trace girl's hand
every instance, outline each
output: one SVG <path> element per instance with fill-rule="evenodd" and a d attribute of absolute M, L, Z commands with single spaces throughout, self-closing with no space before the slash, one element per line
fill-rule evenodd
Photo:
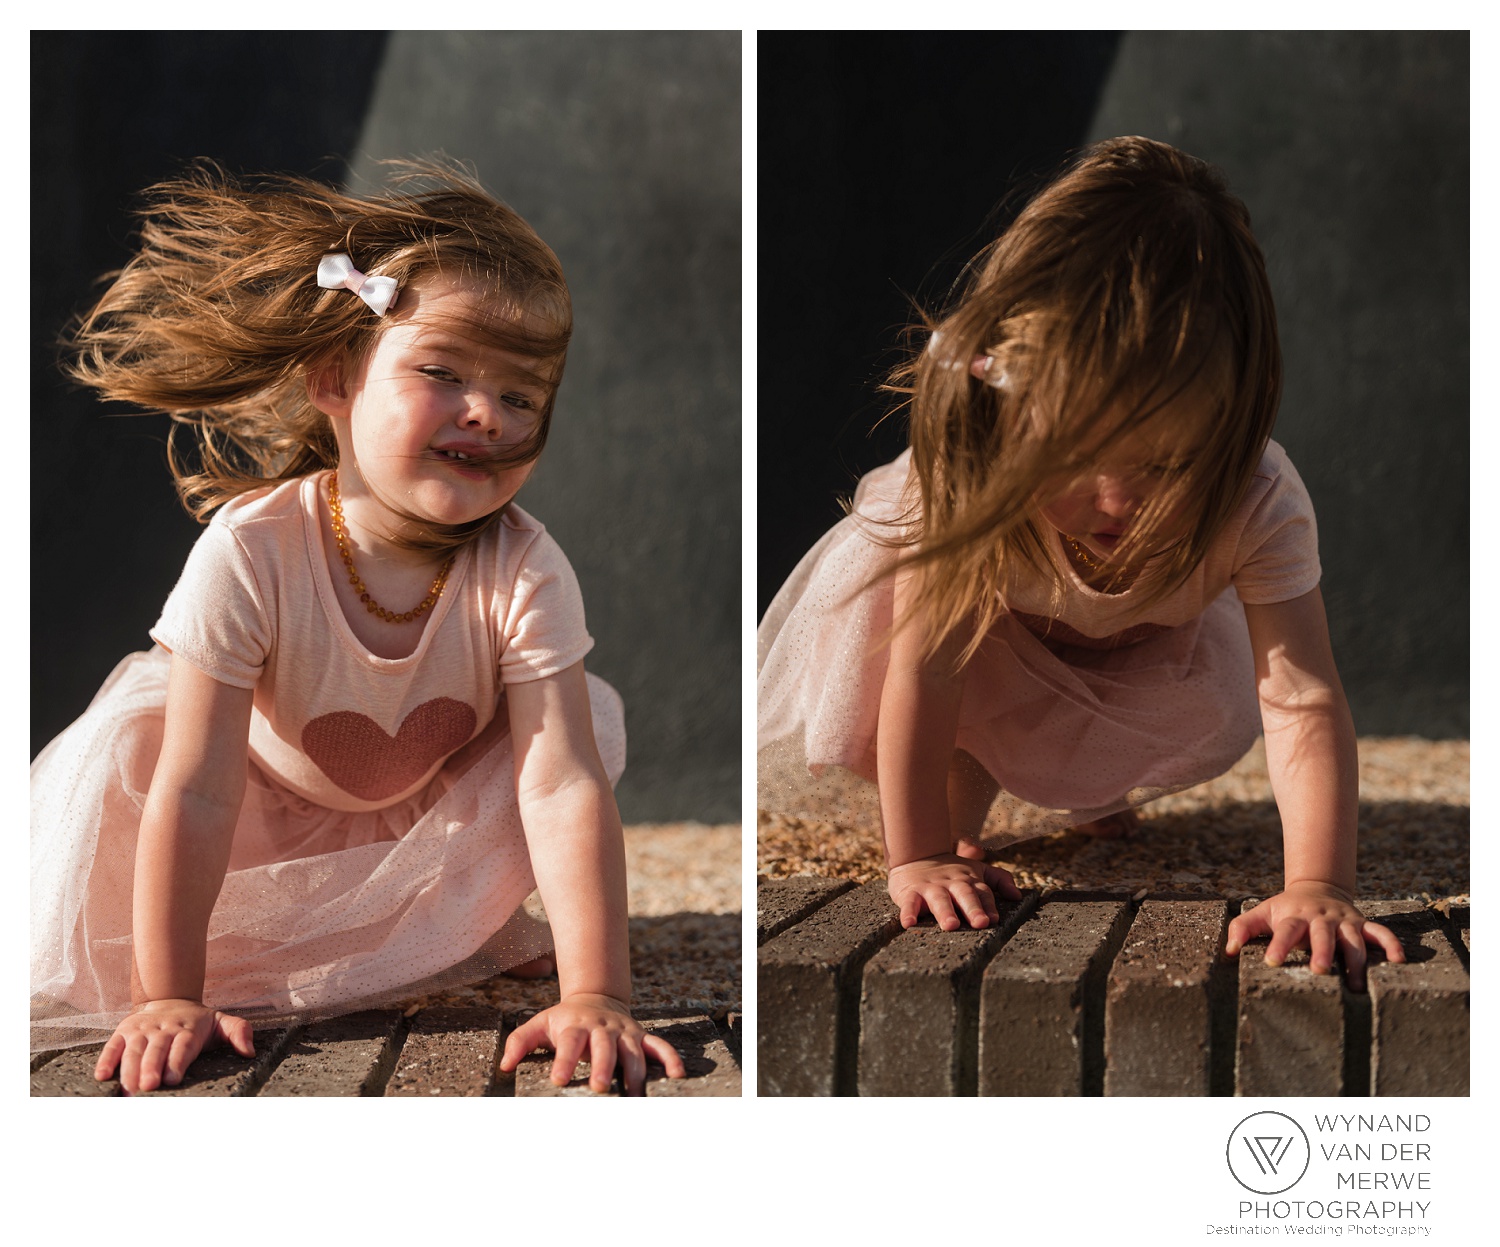
<path fill-rule="evenodd" d="M 122 1087 L 127 1096 L 180 1084 L 190 1063 L 213 1041 L 229 1042 L 241 1056 L 254 1057 L 253 1030 L 247 1021 L 209 1008 L 197 1001 L 185 999 L 149 1001 L 125 1018 L 104 1046 L 95 1069 L 95 1078 L 102 1081 L 112 1077 L 118 1065 Z"/>
<path fill-rule="evenodd" d="M 1312 973 L 1332 973 L 1335 948 L 1341 951 L 1352 991 L 1365 990 L 1366 943 L 1379 944 L 1390 962 L 1406 961 L 1400 940 L 1385 926 L 1365 919 L 1346 892 L 1332 885 L 1313 880 L 1289 884 L 1285 890 L 1230 922 L 1225 952 L 1236 957 L 1246 942 L 1259 936 L 1270 936 L 1264 962 L 1273 967 L 1282 965 L 1288 953 L 1299 946 L 1310 949 Z"/>
<path fill-rule="evenodd" d="M 903 928 L 914 927 L 924 909 L 931 912 L 942 930 L 951 931 L 959 929 L 965 920 L 958 915 L 960 910 L 972 928 L 981 929 L 997 923 L 999 918 L 994 892 L 1010 900 L 1020 900 L 1021 895 L 1008 871 L 980 861 L 949 853 L 921 858 L 892 868 L 887 876 L 890 897 L 900 908 L 900 918 Z"/>
<path fill-rule="evenodd" d="M 577 993 L 535 1016 L 516 1029 L 507 1040 L 500 1067 L 503 1072 L 513 1072 L 524 1057 L 540 1045 L 556 1052 L 551 1074 L 553 1085 L 564 1086 L 571 1080 L 578 1062 L 586 1057 L 591 1065 L 589 1088 L 598 1094 L 609 1091 L 617 1061 L 620 1065 L 627 1095 L 644 1095 L 646 1056 L 656 1057 L 671 1078 L 684 1078 L 686 1071 L 680 1054 L 661 1038 L 646 1033 L 623 1002 L 606 995 Z"/>

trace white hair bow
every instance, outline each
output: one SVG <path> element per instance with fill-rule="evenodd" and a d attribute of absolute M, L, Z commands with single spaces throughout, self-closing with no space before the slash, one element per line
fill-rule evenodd
<path fill-rule="evenodd" d="M 1002 390 L 1009 388 L 1009 379 L 1003 368 L 993 368 L 996 359 L 986 352 L 973 356 L 968 366 L 969 373 L 977 379 L 994 388 Z M 942 336 L 940 332 L 934 330 L 929 338 L 928 350 L 933 352 L 937 360 L 937 366 L 945 370 L 958 371 L 964 366 L 957 361 L 941 358 L 934 349 L 939 345 Z"/>
<path fill-rule="evenodd" d="M 355 269 L 348 255 L 339 253 L 325 255 L 320 261 L 317 272 L 318 286 L 327 289 L 346 288 L 355 293 L 378 315 L 384 316 L 395 300 L 399 284 L 394 278 L 380 276 L 367 276 Z"/>

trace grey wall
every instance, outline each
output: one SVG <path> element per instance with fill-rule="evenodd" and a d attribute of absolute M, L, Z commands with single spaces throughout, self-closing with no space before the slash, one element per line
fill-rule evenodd
<path fill-rule="evenodd" d="M 1468 731 L 1469 41 L 1467 32 L 1153 33 L 1125 35 L 1095 115 L 1090 138 L 1137 133 L 1166 140 L 1221 166 L 1249 207 L 1275 292 L 1285 364 L 1285 390 L 1277 432 L 1308 485 L 1318 512 L 1326 598 L 1337 660 L 1362 734 L 1466 735 Z"/>
<path fill-rule="evenodd" d="M 442 149 L 473 163 L 486 186 L 521 212 L 560 256 L 574 298 L 575 333 L 548 449 L 518 501 L 549 526 L 577 569 L 596 646 L 587 666 L 617 686 L 626 703 L 629 758 L 618 796 L 626 819 L 739 818 L 740 396 L 740 37 L 738 33 L 525 33 L 400 33 L 390 36 L 354 161 L 355 178 L 374 172 L 374 159 Z"/>

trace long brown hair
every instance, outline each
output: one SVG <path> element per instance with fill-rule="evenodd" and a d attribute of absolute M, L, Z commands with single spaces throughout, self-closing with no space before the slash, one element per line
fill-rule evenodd
<path fill-rule="evenodd" d="M 1063 576 L 1034 518 L 1039 492 L 1079 471 L 1184 396 L 1200 404 L 1200 444 L 1133 520 L 1115 556 L 1120 578 L 1139 575 L 1147 601 L 1167 595 L 1190 575 L 1248 487 L 1275 420 L 1281 387 L 1280 355 L 1271 290 L 1247 212 L 1215 168 L 1164 143 L 1128 136 L 1094 144 L 1022 209 L 1011 226 L 973 262 L 968 288 L 948 313 L 925 324 L 932 333 L 926 348 L 895 370 L 889 388 L 908 395 L 913 472 L 921 494 L 893 543 L 907 548 L 900 561 L 918 571 L 910 612 L 897 626 L 919 620 L 929 654 L 954 633 L 963 637 L 965 662 L 1003 610 L 1006 586 L 1028 572 L 1048 576 L 1058 595 Z M 988 367 L 981 379 L 970 366 L 987 355 Z"/>
<path fill-rule="evenodd" d="M 421 276 L 478 284 L 493 292 L 470 322 L 453 328 L 477 341 L 537 362 L 534 380 L 547 395 L 533 434 L 506 456 L 504 466 L 534 461 L 545 445 L 572 325 L 570 297 L 557 257 L 518 214 L 486 192 L 467 168 L 442 158 L 391 162 L 390 186 L 363 199 L 301 176 L 236 179 L 208 160 L 143 192 L 139 249 L 92 308 L 71 325 L 65 339 L 69 374 L 101 395 L 172 416 L 168 458 L 183 505 L 199 520 L 234 496 L 338 464 L 338 449 L 328 418 L 309 402 L 307 381 L 318 369 L 333 366 L 350 375 L 381 332 L 383 320 L 349 292 L 319 288 L 315 272 L 324 254 L 343 252 L 361 272 L 394 278 L 402 288 Z M 493 515 L 465 526 L 416 525 L 398 541 L 421 549 L 446 549 L 471 539 L 496 519 Z"/>

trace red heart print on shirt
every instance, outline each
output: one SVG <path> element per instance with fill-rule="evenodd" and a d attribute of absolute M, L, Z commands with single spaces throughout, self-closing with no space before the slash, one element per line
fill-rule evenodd
<path fill-rule="evenodd" d="M 303 751 L 335 785 L 360 800 L 378 801 L 397 795 L 422 778 L 435 763 L 464 744 L 473 733 L 477 720 L 475 709 L 452 698 L 440 697 L 419 705 L 408 714 L 393 738 L 370 717 L 354 711 L 333 712 L 308 721 L 302 732 Z"/>

